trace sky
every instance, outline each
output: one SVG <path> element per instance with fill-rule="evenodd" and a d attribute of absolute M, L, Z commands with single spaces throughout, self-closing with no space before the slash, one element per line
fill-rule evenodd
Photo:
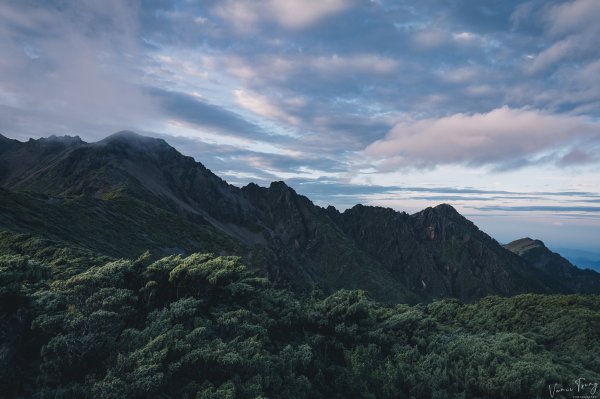
<path fill-rule="evenodd" d="M 410 213 L 441 203 L 449 203 L 498 241 L 505 242 L 526 236 L 541 239 L 551 246 L 600 252 L 600 45 L 600 0 L 541 1 L 441 0 L 178 0 L 116 1 L 9 0 L 0 2 L 0 134 L 21 140 L 54 135 L 75 135 L 92 142 L 123 129 L 161 138 L 238 187 L 253 181 L 263 186 L 280 179 L 321 206 L 332 204 L 342 210 L 359 203 L 389 207 Z"/>

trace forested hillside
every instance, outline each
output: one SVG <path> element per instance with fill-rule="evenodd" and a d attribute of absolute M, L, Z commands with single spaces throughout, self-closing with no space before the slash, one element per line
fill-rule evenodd
<path fill-rule="evenodd" d="M 0 384 L 3 397 L 86 398 L 408 398 L 484 398 L 547 397 L 556 383 L 572 386 L 576 378 L 600 382 L 600 296 L 526 294 L 509 298 L 491 296 L 471 305 L 449 298 L 424 305 L 383 305 L 370 299 L 364 291 L 341 290 L 326 297 L 317 292 L 302 296 L 276 286 L 247 269 L 237 257 L 196 254 L 155 259 L 149 253 L 132 260 L 109 258 L 78 247 L 32 237 L 31 235 L 0 234 Z"/>

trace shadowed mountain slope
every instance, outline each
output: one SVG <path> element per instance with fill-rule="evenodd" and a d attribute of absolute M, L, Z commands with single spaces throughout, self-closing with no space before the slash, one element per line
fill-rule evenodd
<path fill-rule="evenodd" d="M 554 286 L 561 285 L 565 286 L 565 291 L 589 294 L 597 294 L 600 290 L 600 280 L 597 273 L 591 270 L 583 270 L 576 267 L 563 257 L 547 248 L 542 241 L 526 238 L 516 240 L 503 246 L 518 255 L 524 259 L 541 273 L 545 278 L 549 280 L 549 284 Z"/>
<path fill-rule="evenodd" d="M 378 299 L 390 302 L 417 302 L 450 296 L 469 301 L 491 294 L 506 295 L 529 292 L 578 292 L 580 285 L 566 285 L 545 275 L 551 272 L 529 264 L 528 260 L 508 251 L 448 205 L 442 205 L 410 215 L 389 209 L 358 205 L 341 213 L 332 207 L 323 209 L 282 182 L 274 182 L 268 188 L 252 184 L 239 188 L 228 184 L 191 157 L 183 156 L 163 140 L 141 136 L 131 132 L 119 132 L 95 143 L 86 143 L 75 137 L 53 137 L 23 142 L 0 137 L 0 227 L 6 230 L 32 234 L 76 244 L 112 256 L 137 256 L 147 249 L 157 255 L 203 251 L 240 255 L 249 264 L 280 283 L 302 291 L 318 287 L 327 292 L 342 288 L 365 289 Z"/>

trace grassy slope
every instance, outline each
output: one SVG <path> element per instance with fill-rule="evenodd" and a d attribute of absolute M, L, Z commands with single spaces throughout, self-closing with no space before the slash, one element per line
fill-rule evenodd
<path fill-rule="evenodd" d="M 248 250 L 234 240 L 210 226 L 193 222 L 127 196 L 115 195 L 105 199 L 97 199 L 86 196 L 59 198 L 37 194 L 19 193 L 0 189 L 0 228 L 16 232 L 31 233 L 52 239 L 68 242 L 108 255 L 118 257 L 137 257 L 150 248 L 158 255 L 171 253 L 203 251 L 243 254 Z"/>

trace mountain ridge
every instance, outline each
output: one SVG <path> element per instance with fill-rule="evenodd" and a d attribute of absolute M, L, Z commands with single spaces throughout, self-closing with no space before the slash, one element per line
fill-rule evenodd
<path fill-rule="evenodd" d="M 208 248 L 224 253 L 242 255 L 249 264 L 276 281 L 302 291 L 319 288 L 329 292 L 340 288 L 365 289 L 378 299 L 390 302 L 420 302 L 442 297 L 456 297 L 466 301 L 472 301 L 486 295 L 509 295 L 528 292 L 577 292 L 578 286 L 567 287 L 546 275 L 543 268 L 531 266 L 530 261 L 507 250 L 449 205 L 441 204 L 410 215 L 387 208 L 358 205 L 341 213 L 333 207 L 321 208 L 281 181 L 264 187 L 251 183 L 240 188 L 231 185 L 191 157 L 184 156 L 162 139 L 143 136 L 129 131 L 121 131 L 94 143 L 86 143 L 77 137 L 40 139 L 23 142 L 0 137 L 0 187 L 7 211 L 0 219 L 0 227 L 46 234 L 54 228 L 54 238 L 81 242 L 86 246 L 95 246 L 113 256 L 135 256 L 147 249 L 163 254 L 180 252 L 187 253 Z M 122 227 L 113 236 L 98 240 L 92 226 L 97 222 L 110 231 L 111 224 Z M 163 220 L 162 231 L 151 224 L 154 217 Z M 20 200 L 24 204 L 18 212 L 10 212 Z M 78 226 L 78 218 L 90 224 L 90 228 Z M 50 207 L 49 216 L 42 215 L 44 207 Z M 169 237 L 169 230 L 180 231 Z M 31 215 L 29 221 L 23 218 L 23 214 Z M 129 227 L 122 219 L 131 219 Z M 69 233 L 69 225 L 78 234 Z"/>

